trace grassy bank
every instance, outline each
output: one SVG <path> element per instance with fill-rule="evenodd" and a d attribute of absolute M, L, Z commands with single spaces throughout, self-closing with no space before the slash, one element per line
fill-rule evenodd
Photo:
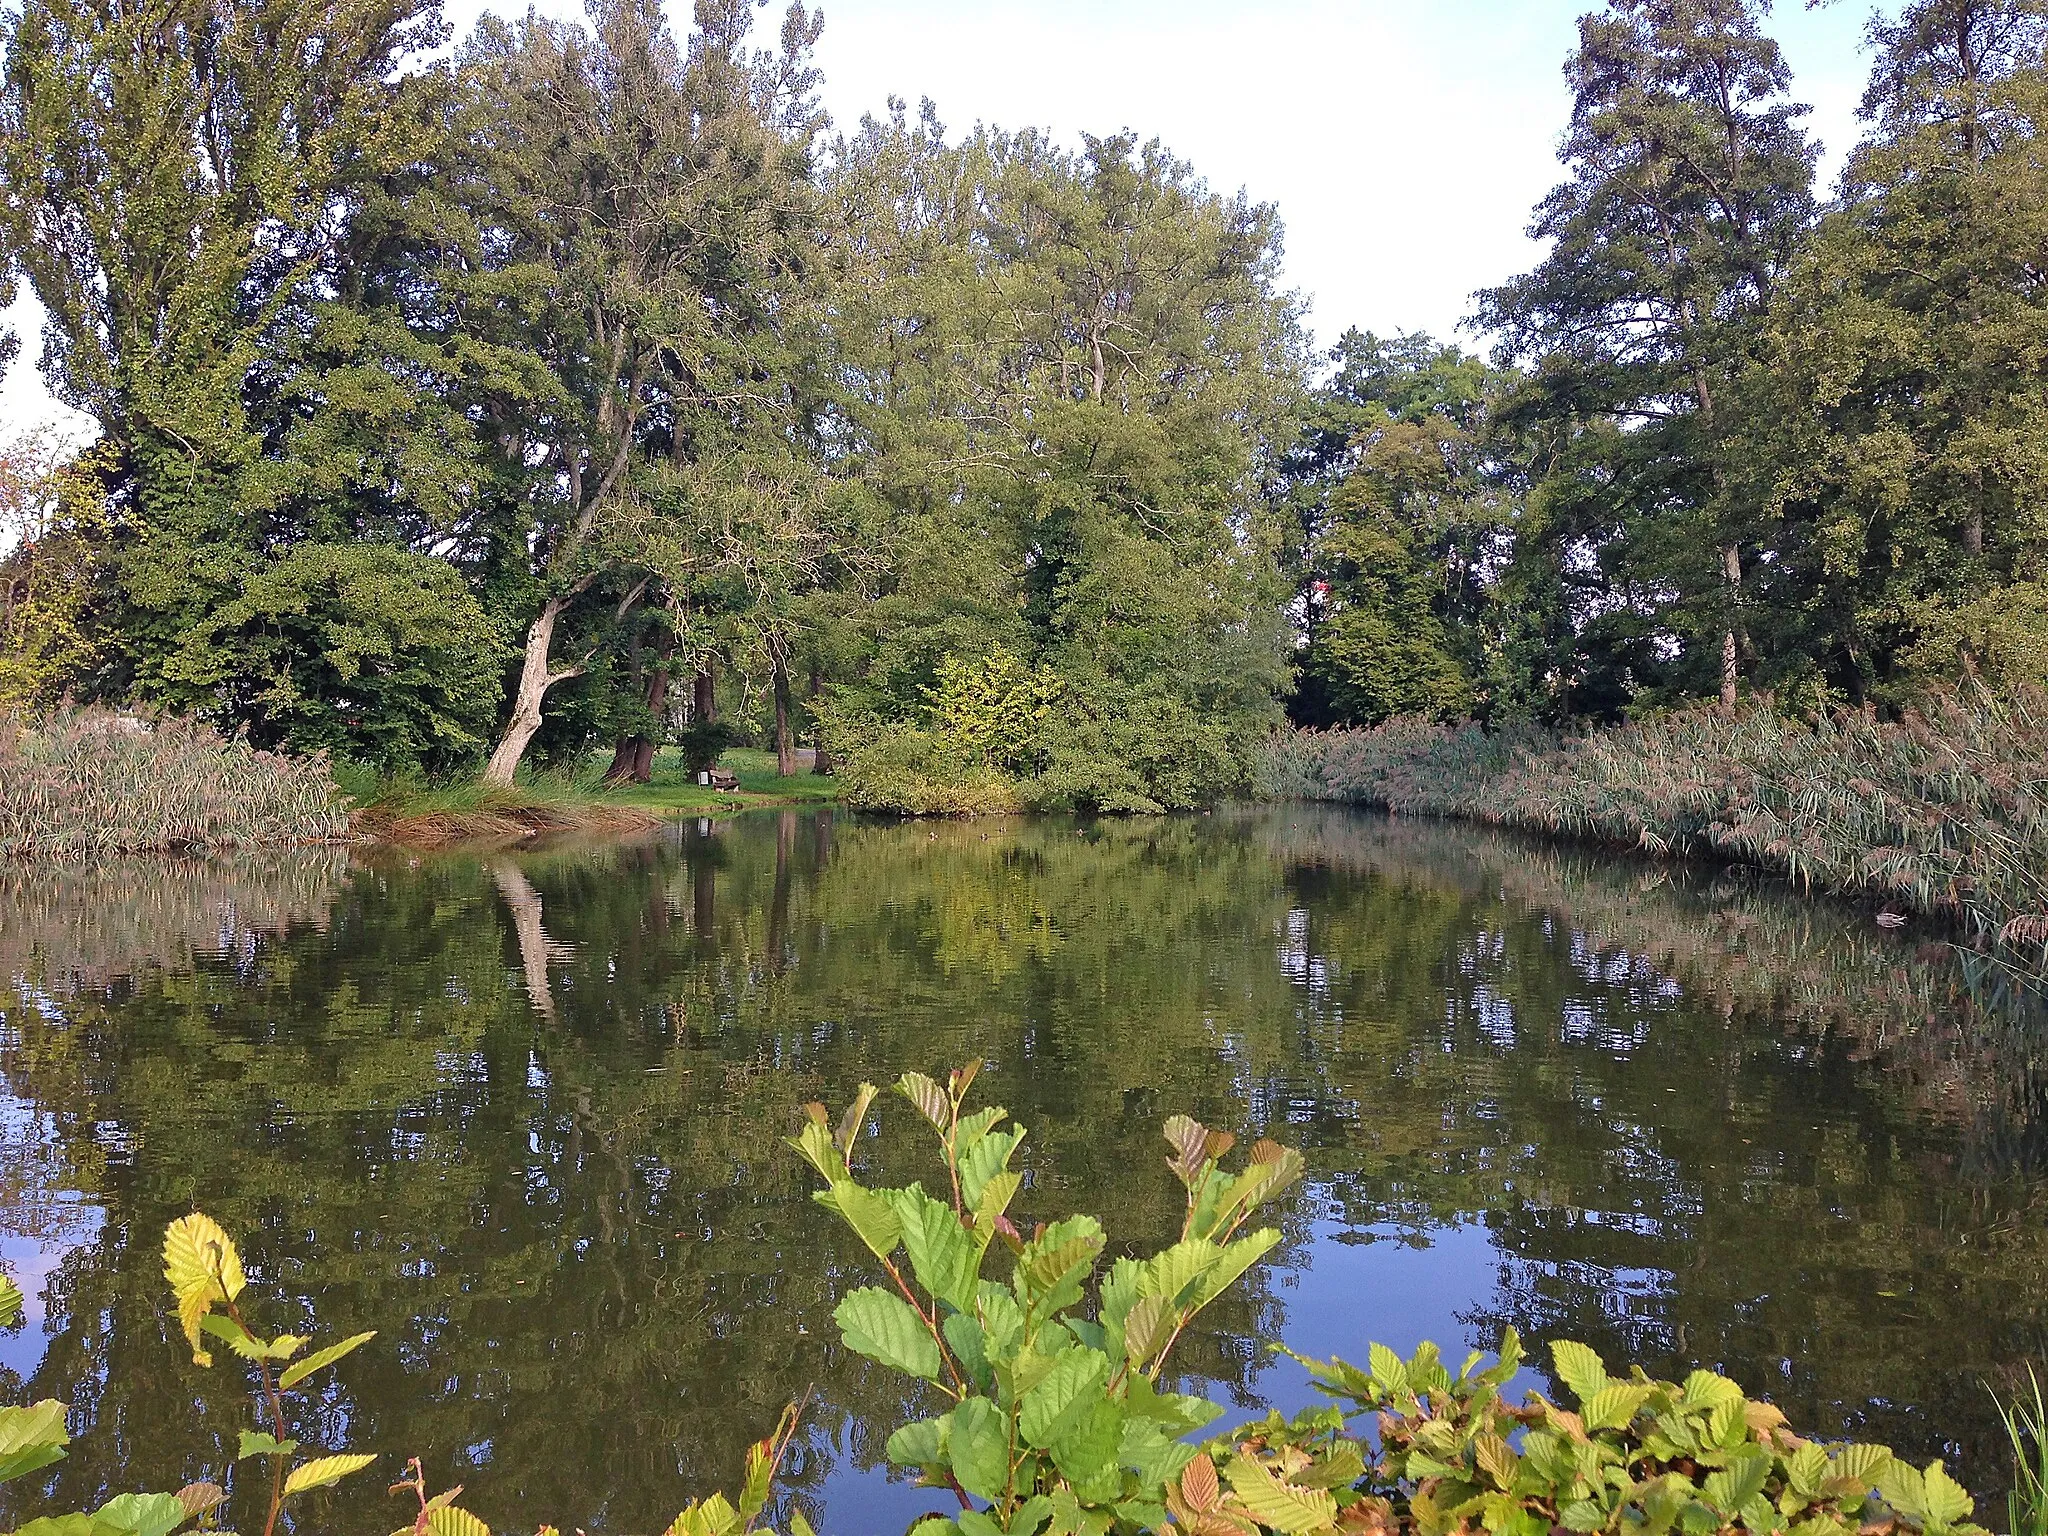
<path fill-rule="evenodd" d="M 0 716 L 0 856 L 78 860 L 132 852 L 198 851 L 336 841 L 348 834 L 347 812 L 324 757 L 294 758 L 263 752 L 188 720 L 151 721 L 92 708 L 60 710 L 36 721 Z"/>
<path fill-rule="evenodd" d="M 344 784 L 354 802 L 353 823 L 359 834 L 412 847 L 437 848 L 470 841 L 511 841 L 578 831 L 625 831 L 684 816 L 721 815 L 756 807 L 829 803 L 841 797 L 838 779 L 806 773 L 785 777 L 777 774 L 773 752 L 736 748 L 726 751 L 720 764 L 739 778 L 738 791 L 724 791 L 698 785 L 671 751 L 659 755 L 649 784 L 606 785 L 595 775 L 535 775 L 507 788 L 471 781 L 440 787 L 384 782 L 344 773 Z"/>
<path fill-rule="evenodd" d="M 2037 694 L 2002 701 L 1980 690 L 1936 697 L 1895 723 L 1852 712 L 1814 722 L 1789 718 L 1760 703 L 1729 711 L 1704 707 L 1572 737 L 1397 719 L 1371 730 L 1297 731 L 1274 739 L 1260 766 L 1260 788 L 1270 797 L 1333 799 L 1409 814 L 1447 816 L 1630 847 L 1661 857 L 1720 859 L 1783 874 L 1799 884 L 1953 921 L 1977 944 L 2039 968 L 2048 966 L 2048 702 Z"/>

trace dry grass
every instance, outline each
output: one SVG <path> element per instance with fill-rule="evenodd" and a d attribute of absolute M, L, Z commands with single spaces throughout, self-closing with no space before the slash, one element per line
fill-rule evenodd
<path fill-rule="evenodd" d="M 127 852 L 167 850 L 209 851 L 227 848 L 332 842 L 348 835 L 347 815 L 324 758 L 298 759 L 260 751 L 194 722 L 174 719 L 144 721 L 98 709 L 64 709 L 36 722 L 0 716 L 0 855 L 80 860 Z"/>
<path fill-rule="evenodd" d="M 1787 718 L 1763 702 L 1732 711 L 1704 707 L 1567 738 L 1398 719 L 1373 730 L 1298 732 L 1275 742 L 1259 777 L 1266 792 L 1350 801 L 1400 813 L 1451 816 L 1642 849 L 1656 856 L 1719 858 L 1783 874 L 1805 887 L 1862 897 L 1955 921 L 1982 947 L 2006 952 L 2036 968 L 2048 966 L 2048 701 L 2034 693 L 2003 699 L 1975 687 L 1969 693 L 1938 695 L 1897 723 L 1854 712 L 1815 722 Z"/>
<path fill-rule="evenodd" d="M 359 835 L 416 849 L 433 850 L 460 844 L 512 844 L 560 833 L 633 831 L 658 824 L 661 816 L 647 807 L 613 802 L 567 789 L 553 790 L 525 784 L 506 789 L 467 783 L 447 789 L 390 795 L 354 811 L 351 822 Z"/>

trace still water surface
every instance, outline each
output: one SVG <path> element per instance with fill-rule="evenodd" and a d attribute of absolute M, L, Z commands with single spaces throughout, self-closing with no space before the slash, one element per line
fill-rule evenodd
<path fill-rule="evenodd" d="M 0 873 L 0 1257 L 30 1296 L 27 1326 L 0 1339 L 0 1402 L 55 1395 L 71 1403 L 77 1444 L 48 1480 L 64 1507 L 216 1472 L 247 1412 L 232 1367 L 190 1368 L 163 1298 L 157 1243 L 164 1221 L 199 1205 L 241 1238 L 269 1329 L 377 1333 L 308 1408 L 308 1441 L 420 1458 L 496 1528 L 659 1531 L 687 1496 L 727 1482 L 786 1400 L 813 1394 L 790 1487 L 826 1532 L 899 1532 L 931 1498 L 885 1479 L 880 1443 L 906 1410 L 895 1381 L 834 1346 L 834 1299 L 871 1278 L 865 1251 L 833 1228 L 784 1138 L 811 1097 L 841 1105 L 857 1083 L 987 1057 L 983 1092 L 1030 1128 L 1020 1217 L 1099 1212 L 1117 1239 L 1148 1249 L 1179 1225 L 1157 1126 L 1174 1110 L 1303 1148 L 1310 1178 L 1284 1209 L 1285 1247 L 1179 1348 L 1188 1381 L 1246 1412 L 1307 1401 L 1298 1370 L 1246 1341 L 1362 1356 L 1368 1340 L 1490 1348 L 1508 1323 L 1538 1341 L 1571 1336 L 1664 1373 L 1713 1364 L 1780 1402 L 1800 1425 L 1946 1456 L 1987 1493 L 2003 1478 L 1988 1392 L 2048 1355 L 2048 1101 L 2024 1016 L 1940 946 L 1739 878 L 1673 874 L 1462 829 L 1297 808 L 1129 824 L 899 825 L 770 812 L 593 847 L 421 860 L 383 854 Z M 400 1513 L 365 1477 L 301 1528 L 374 1536 Z M 906 1105 L 886 1100 L 877 1177 L 929 1177 Z M 0 1496 L 0 1526 L 47 1504 L 19 1482 Z"/>

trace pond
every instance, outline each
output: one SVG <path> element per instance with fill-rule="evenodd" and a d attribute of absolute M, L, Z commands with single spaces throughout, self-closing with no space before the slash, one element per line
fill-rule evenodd
<path fill-rule="evenodd" d="M 191 1367 L 161 1285 L 161 1227 L 196 1204 L 241 1238 L 265 1326 L 330 1335 L 377 1329 L 311 1407 L 308 1440 L 382 1452 L 387 1482 L 412 1454 L 500 1531 L 658 1532 L 688 1496 L 733 1483 L 744 1452 L 788 1401 L 811 1394 L 788 1485 L 825 1533 L 900 1532 L 934 1497 L 886 1478 L 880 1446 L 905 1409 L 895 1380 L 838 1349 L 830 1309 L 872 1264 L 808 1197 L 812 1179 L 784 1143 L 809 1098 L 842 1106 L 859 1082 L 986 1057 L 981 1093 L 1029 1127 L 1020 1217 L 1098 1212 L 1116 1242 L 1155 1245 L 1180 1219 L 1158 1126 L 1173 1111 L 1302 1148 L 1310 1176 L 1283 1208 L 1284 1247 L 1179 1347 L 1184 1380 L 1247 1413 L 1309 1401 L 1299 1369 L 1253 1340 L 1362 1358 L 1369 1340 L 1490 1349 L 1508 1324 L 1538 1343 L 1569 1336 L 1662 1373 L 1711 1364 L 1781 1404 L 1800 1427 L 1946 1457 L 1986 1494 L 2005 1477 L 1991 1398 L 2048 1353 L 2048 1068 L 2037 1021 L 1938 941 L 1730 874 L 1678 872 L 1452 827 L 1299 806 L 1140 822 L 900 825 L 804 811 L 681 824 L 603 846 L 429 858 L 382 852 L 0 873 L 0 1258 L 29 1296 L 28 1323 L 0 1340 L 0 1402 L 55 1395 L 73 1405 L 74 1449 L 46 1480 L 64 1507 L 216 1472 L 248 1412 L 232 1366 Z M 305 1529 L 377 1536 L 402 1515 L 371 1475 L 309 1507 Z M 876 1157 L 885 1177 L 930 1176 L 907 1104 L 885 1097 Z M 47 1505 L 34 1477 L 0 1490 L 0 1527 Z"/>

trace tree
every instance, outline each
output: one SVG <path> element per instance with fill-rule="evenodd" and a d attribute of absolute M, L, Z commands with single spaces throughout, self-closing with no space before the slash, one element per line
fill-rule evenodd
<path fill-rule="evenodd" d="M 486 558 L 509 569 L 505 601 L 525 607 L 523 650 L 512 705 L 485 778 L 508 783 L 541 724 L 548 691 L 585 672 L 597 651 L 628 643 L 644 600 L 711 565 L 743 568 L 767 544 L 805 544 L 805 463 L 790 439 L 784 340 L 804 279 L 807 146 L 817 124 L 807 59 L 818 25 L 794 5 L 775 56 L 749 56 L 747 0 L 701 0 L 688 53 L 678 49 L 652 0 L 601 0 L 587 29 L 530 18 L 516 25 L 487 18 L 458 58 L 458 137 L 474 146 L 455 171 L 450 196 L 464 216 L 432 268 L 450 350 L 481 341 L 496 350 L 491 369 L 453 389 L 495 461 Z M 581 624 L 576 656 L 558 661 L 556 639 L 566 616 Z"/>
<path fill-rule="evenodd" d="M 2039 256 L 2048 239 L 2048 174 L 2040 155 L 2048 95 L 2048 7 L 2031 0 L 1920 0 L 1871 28 L 1876 62 L 1862 111 L 1870 133 L 1849 158 L 1841 196 L 1773 305 L 1769 343 L 1748 383 L 1750 493 L 1785 525 L 1785 618 L 1799 652 L 1819 658 L 1825 683 L 1847 697 L 1895 702 L 1920 681 L 1971 669 L 2037 681 L 2048 658 L 2048 309 Z"/>
<path fill-rule="evenodd" d="M 1758 318 L 1811 222 L 1814 148 L 1797 123 L 1805 109 L 1788 101 L 1789 75 L 1779 49 L 1761 30 L 1764 0 L 1618 0 L 1580 22 L 1580 45 L 1566 66 L 1575 105 L 1560 157 L 1574 173 L 1539 205 L 1531 234 L 1554 245 L 1537 269 L 1479 297 L 1478 321 L 1500 336 L 1500 362 L 1529 362 L 1535 375 L 1507 415 L 1520 423 L 1569 422 L 1578 428 L 1546 494 L 1560 559 L 1598 563 L 1607 587 L 1594 606 L 1631 611 L 1669 636 L 1694 678 L 1718 636 L 1720 697 L 1732 703 L 1741 669 L 1744 573 L 1760 563 L 1763 528 L 1728 488 L 1729 389 L 1757 348 Z"/>
<path fill-rule="evenodd" d="M 837 143 L 824 175 L 827 197 L 840 216 L 833 324 L 843 380 L 838 466 L 878 500 L 891 569 L 863 619 L 868 642 L 836 705 L 850 743 L 927 717 L 927 700 L 948 657 L 976 664 L 1000 647 L 1030 666 L 1049 665 L 1067 689 L 1043 730 L 1039 783 L 1052 801 L 1134 809 L 1200 803 L 1236 780 L 1245 747 L 1271 721 L 1284 672 L 1273 532 L 1259 488 L 1301 377 L 1293 303 L 1277 289 L 1278 227 L 1271 209 L 1214 195 L 1162 147 L 1121 134 L 1063 153 L 1038 136 L 983 129 L 952 145 L 929 110 L 914 124 L 899 108 Z"/>
<path fill-rule="evenodd" d="M 1489 406 L 1506 381 L 1480 360 L 1418 334 L 1385 339 L 1351 330 L 1330 354 L 1337 371 L 1311 398 L 1300 440 L 1283 461 L 1279 492 L 1288 508 L 1302 648 L 1293 712 L 1303 723 L 1376 723 L 1394 714 L 1417 712 L 1444 718 L 1461 717 L 1474 709 L 1491 648 L 1491 576 L 1509 547 L 1514 507 L 1486 442 Z"/>

